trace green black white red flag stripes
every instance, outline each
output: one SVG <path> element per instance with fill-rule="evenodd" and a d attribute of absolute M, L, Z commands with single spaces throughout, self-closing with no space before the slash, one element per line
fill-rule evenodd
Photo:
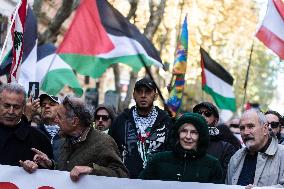
<path fill-rule="evenodd" d="M 64 37 L 64 39 L 57 50 L 58 55 L 75 70 L 82 75 L 88 75 L 94 78 L 98 77 L 111 65 L 117 63 L 123 63 L 128 65 L 133 68 L 134 71 L 138 71 L 144 66 L 144 62 L 147 66 L 154 65 L 162 67 L 162 62 L 155 48 L 149 40 L 132 24 L 120 13 L 105 0 L 83 0 L 77 9 L 75 16 L 69 28 Z"/>
<path fill-rule="evenodd" d="M 234 80 L 232 76 L 220 65 L 211 58 L 206 51 L 201 48 L 200 49 L 201 56 L 202 78 L 202 88 L 207 94 L 211 95 L 219 109 L 224 109 L 234 111 L 232 112 L 236 111 L 236 105 L 235 96 L 233 92 L 233 82 Z"/>

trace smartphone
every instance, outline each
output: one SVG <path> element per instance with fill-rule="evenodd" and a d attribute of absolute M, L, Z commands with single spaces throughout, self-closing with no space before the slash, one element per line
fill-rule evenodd
<path fill-rule="evenodd" d="M 29 86 L 28 97 L 32 96 L 33 101 L 34 100 L 38 98 L 39 94 L 39 82 L 29 82 Z"/>

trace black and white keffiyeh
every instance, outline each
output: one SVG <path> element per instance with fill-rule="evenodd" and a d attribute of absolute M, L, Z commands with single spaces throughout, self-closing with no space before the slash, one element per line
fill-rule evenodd
<path fill-rule="evenodd" d="M 138 138 L 137 142 L 138 150 L 143 161 L 143 167 L 145 167 L 147 162 L 147 158 L 148 150 L 146 145 L 147 141 L 147 139 L 150 135 L 151 129 L 155 122 L 158 115 L 158 113 L 155 107 L 153 107 L 150 113 L 146 117 L 142 117 L 138 115 L 137 109 L 136 106 L 133 110 L 133 116 L 134 120 L 137 130 L 137 134 Z"/>

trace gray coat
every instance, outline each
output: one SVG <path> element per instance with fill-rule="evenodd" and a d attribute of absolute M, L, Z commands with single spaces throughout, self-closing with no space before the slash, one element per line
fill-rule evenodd
<path fill-rule="evenodd" d="M 264 153 L 258 152 L 257 161 L 254 180 L 254 185 L 259 187 L 264 186 L 268 186 L 277 185 L 277 187 L 283 187 L 284 181 L 284 145 L 279 145 L 276 138 L 272 137 L 272 141 L 267 149 Z M 242 169 L 243 165 L 247 152 L 247 148 L 242 148 L 235 153 L 230 160 L 227 173 L 226 184 L 232 185 L 236 185 Z"/>

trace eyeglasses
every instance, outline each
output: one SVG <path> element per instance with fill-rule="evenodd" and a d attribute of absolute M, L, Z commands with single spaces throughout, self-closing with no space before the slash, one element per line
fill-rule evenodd
<path fill-rule="evenodd" d="M 205 115 L 203 116 L 210 117 L 213 113 L 211 111 L 199 111 L 195 112 L 201 115 Z"/>
<path fill-rule="evenodd" d="M 271 126 L 271 128 L 278 128 L 279 126 L 279 122 L 271 122 L 267 124 Z"/>
<path fill-rule="evenodd" d="M 95 120 L 99 121 L 102 117 L 103 122 L 104 121 L 108 121 L 110 117 L 111 116 L 105 115 L 97 115 L 95 116 Z"/>
<path fill-rule="evenodd" d="M 63 103 L 62 101 L 63 106 L 67 107 L 64 105 L 67 105 L 68 104 L 70 108 L 71 108 L 74 113 L 75 115 L 76 113 L 76 116 L 80 117 L 77 111 L 78 108 L 74 105 L 72 101 L 71 101 L 69 96 L 66 96 L 63 101 Z"/>

